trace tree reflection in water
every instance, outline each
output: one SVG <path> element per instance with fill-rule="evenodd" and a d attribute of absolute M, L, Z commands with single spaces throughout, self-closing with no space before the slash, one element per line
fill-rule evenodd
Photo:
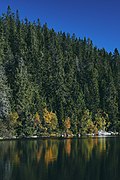
<path fill-rule="evenodd" d="M 95 179 L 96 180 L 115 180 L 119 179 L 120 175 L 119 166 L 120 168 L 120 138 L 88 138 L 84 139 L 69 139 L 59 140 L 55 139 L 35 140 L 29 140 L 7 141 L 0 141 L 0 180 L 39 180 L 37 179 L 45 180 L 50 179 L 48 180 L 52 180 L 56 179 L 59 180 L 70 179 L 68 180 L 76 179 L 87 180 L 87 179 L 91 180 Z"/>

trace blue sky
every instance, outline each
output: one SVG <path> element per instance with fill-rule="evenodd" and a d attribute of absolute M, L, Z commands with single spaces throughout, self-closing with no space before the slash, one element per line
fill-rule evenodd
<path fill-rule="evenodd" d="M 104 47 L 108 52 L 113 51 L 116 47 L 120 52 L 120 0 L 0 0 L 0 14 L 7 11 L 6 10 L 9 4 L 14 12 L 17 8 L 19 10 L 20 16 L 22 18 L 27 17 L 30 21 L 37 20 L 37 18 L 40 18 L 42 24 L 46 23 L 47 21 L 48 27 L 53 28 L 57 31 L 69 32 L 71 35 L 75 33 L 77 37 L 83 38 L 84 36 L 89 37 L 92 39 L 94 45 L 95 45 L 99 48 L 100 48 Z"/>

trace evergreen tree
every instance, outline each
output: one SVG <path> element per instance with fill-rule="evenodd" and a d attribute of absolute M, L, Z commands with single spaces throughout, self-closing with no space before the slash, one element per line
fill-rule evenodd
<path fill-rule="evenodd" d="M 68 131 L 76 134 L 81 131 L 83 133 L 92 133 L 95 131 L 96 125 L 92 123 L 103 118 L 102 112 L 106 112 L 108 115 L 110 123 L 109 129 L 118 130 L 120 131 L 120 54 L 116 48 L 113 53 L 107 53 L 105 49 L 99 49 L 93 45 L 92 41 L 88 38 L 81 39 L 76 38 L 75 33 L 71 36 L 69 33 L 61 32 L 55 32 L 54 29 L 49 29 L 46 23 L 42 27 L 38 18 L 37 22 L 31 22 L 27 19 L 21 20 L 19 16 L 19 12 L 13 13 L 8 6 L 7 13 L 0 16 L 0 118 L 3 120 L 9 118 L 11 123 L 10 125 L 15 131 L 19 135 L 23 133 L 26 135 L 39 134 L 42 132 L 47 132 L 46 127 L 49 132 L 56 131 L 57 129 L 64 130 L 65 126 L 65 122 L 67 122 L 69 126 Z M 45 123 L 44 110 L 46 108 L 46 114 L 48 115 L 49 123 Z M 40 122 L 35 125 L 35 122 L 40 118 Z"/>
<path fill-rule="evenodd" d="M 0 63 L 0 119 L 5 120 L 3 119 L 8 119 L 9 117 L 9 115 L 11 111 L 10 96 L 10 88 L 8 86 L 7 78 L 6 78 L 4 69 L 2 65 Z"/>

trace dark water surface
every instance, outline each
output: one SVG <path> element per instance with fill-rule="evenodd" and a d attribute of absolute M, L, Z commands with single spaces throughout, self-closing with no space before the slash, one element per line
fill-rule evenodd
<path fill-rule="evenodd" d="M 72 139 L 60 140 L 56 139 L 32 140 L 4 141 L 0 141 L 0 180 L 120 180 L 120 138 L 115 138 L 109 137 L 111 138 L 94 138 Z"/>

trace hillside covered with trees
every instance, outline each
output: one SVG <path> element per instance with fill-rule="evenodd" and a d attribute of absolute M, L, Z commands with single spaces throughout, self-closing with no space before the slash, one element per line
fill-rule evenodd
<path fill-rule="evenodd" d="M 55 32 L 54 29 L 49 29 L 45 23 L 42 27 L 39 19 L 35 22 L 31 22 L 27 19 L 23 20 L 20 19 L 18 11 L 14 14 L 8 6 L 7 12 L 0 17 L 0 136 L 14 135 L 21 136 L 37 135 L 64 132 L 77 134 L 78 133 L 84 134 L 89 133 L 97 133 L 98 130 L 103 129 L 116 131 L 120 131 L 120 55 L 116 47 L 113 53 L 109 53 L 104 49 L 99 49 L 93 45 L 91 40 L 84 38 L 85 39 L 76 38 L 75 33 L 71 36 L 69 33 L 59 32 Z"/>

